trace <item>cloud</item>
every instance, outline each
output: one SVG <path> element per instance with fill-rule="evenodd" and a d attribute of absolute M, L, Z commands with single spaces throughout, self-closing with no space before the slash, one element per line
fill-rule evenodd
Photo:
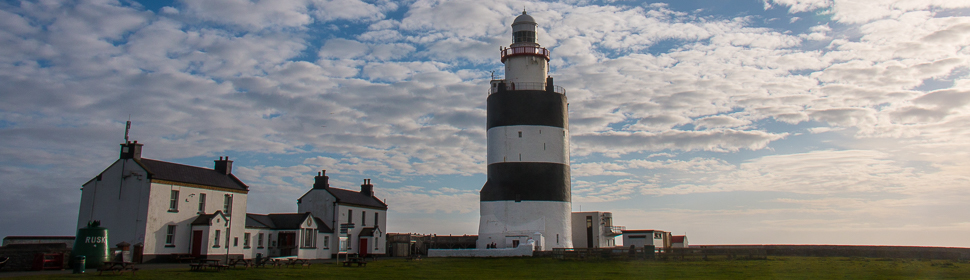
<path fill-rule="evenodd" d="M 743 131 L 728 129 L 722 130 L 692 131 L 684 131 L 672 130 L 659 133 L 631 132 L 612 132 L 592 134 L 575 135 L 571 137 L 574 148 L 573 153 L 579 156 L 587 155 L 594 152 L 614 156 L 641 151 L 659 151 L 664 149 L 690 151 L 697 150 L 726 152 L 731 151 L 737 151 L 741 149 L 756 150 L 764 148 L 769 142 L 784 138 L 788 133 L 777 134 L 760 131 Z"/>

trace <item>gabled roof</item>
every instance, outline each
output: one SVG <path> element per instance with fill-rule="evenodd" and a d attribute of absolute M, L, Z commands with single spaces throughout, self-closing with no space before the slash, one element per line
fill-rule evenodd
<path fill-rule="evenodd" d="M 320 218 L 314 217 L 315 223 L 317 224 L 318 228 L 318 232 L 323 233 L 333 233 L 333 230 L 324 223 Z"/>
<path fill-rule="evenodd" d="M 330 187 L 330 188 L 325 189 L 335 197 L 338 203 L 369 207 L 387 210 L 387 205 L 374 196 L 369 196 L 356 191 Z"/>
<path fill-rule="evenodd" d="M 373 236 L 374 234 L 375 228 L 373 227 L 365 227 L 367 228 L 362 228 L 358 236 Z"/>
<path fill-rule="evenodd" d="M 255 214 L 247 213 L 246 227 L 253 228 L 266 228 L 279 230 L 282 229 L 297 229 L 301 228 L 303 222 L 308 218 L 313 216 L 308 212 L 306 213 L 291 213 L 265 214 Z M 319 226 L 321 222 L 317 219 L 315 221 Z"/>
<path fill-rule="evenodd" d="M 247 213 L 247 217 L 245 225 L 246 228 L 267 228 L 271 229 L 276 227 L 275 226 L 270 218 L 266 215 L 255 214 Z"/>
<path fill-rule="evenodd" d="M 671 243 L 684 243 L 686 236 L 682 235 L 680 236 L 671 236 Z"/>
<path fill-rule="evenodd" d="M 201 214 L 190 224 L 193 225 L 203 225 L 207 226 L 211 225 L 211 220 L 216 217 L 225 217 L 222 214 L 221 210 L 219 211 L 214 212 L 216 213 L 208 214 Z"/>
<path fill-rule="evenodd" d="M 156 179 L 207 186 L 231 190 L 248 192 L 249 187 L 232 174 L 226 175 L 211 169 L 185 165 L 150 159 L 143 158 L 136 160 L 150 175 L 150 179 Z"/>

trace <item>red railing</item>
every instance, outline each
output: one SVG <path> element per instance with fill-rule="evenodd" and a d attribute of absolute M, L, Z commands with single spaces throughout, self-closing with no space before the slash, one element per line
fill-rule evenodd
<path fill-rule="evenodd" d="M 548 61 L 550 58 L 550 52 L 546 48 L 529 46 L 519 46 L 515 47 L 505 48 L 501 50 L 501 62 L 504 62 L 509 57 L 526 55 L 529 56 L 539 56 L 544 58 Z"/>

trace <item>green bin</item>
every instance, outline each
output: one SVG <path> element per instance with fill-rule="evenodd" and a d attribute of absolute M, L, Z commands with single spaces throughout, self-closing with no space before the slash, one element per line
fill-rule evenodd
<path fill-rule="evenodd" d="M 110 260 L 108 241 L 108 230 L 100 226 L 100 221 L 93 221 L 88 223 L 87 227 L 78 230 L 72 252 L 73 256 L 85 256 L 86 259 L 84 267 L 88 268 L 96 268 L 102 266 L 105 262 Z"/>

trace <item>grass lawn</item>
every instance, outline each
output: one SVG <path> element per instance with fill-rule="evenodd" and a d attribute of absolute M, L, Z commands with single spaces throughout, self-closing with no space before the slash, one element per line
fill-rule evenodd
<path fill-rule="evenodd" d="M 893 259 L 789 257 L 772 257 L 767 260 L 664 261 L 564 261 L 547 258 L 428 258 L 417 261 L 394 259 L 372 261 L 365 267 L 340 267 L 334 264 L 315 264 L 308 268 L 265 268 L 233 269 L 221 272 L 210 271 L 200 272 L 190 272 L 187 264 L 184 269 L 150 270 L 138 271 L 134 277 L 127 273 L 120 276 L 112 275 L 98 276 L 90 270 L 85 275 L 39 275 L 30 279 L 75 279 L 79 278 L 132 279 L 263 279 L 296 278 L 347 279 L 457 279 L 461 280 L 478 279 L 970 279 L 970 266 L 969 262 Z"/>

